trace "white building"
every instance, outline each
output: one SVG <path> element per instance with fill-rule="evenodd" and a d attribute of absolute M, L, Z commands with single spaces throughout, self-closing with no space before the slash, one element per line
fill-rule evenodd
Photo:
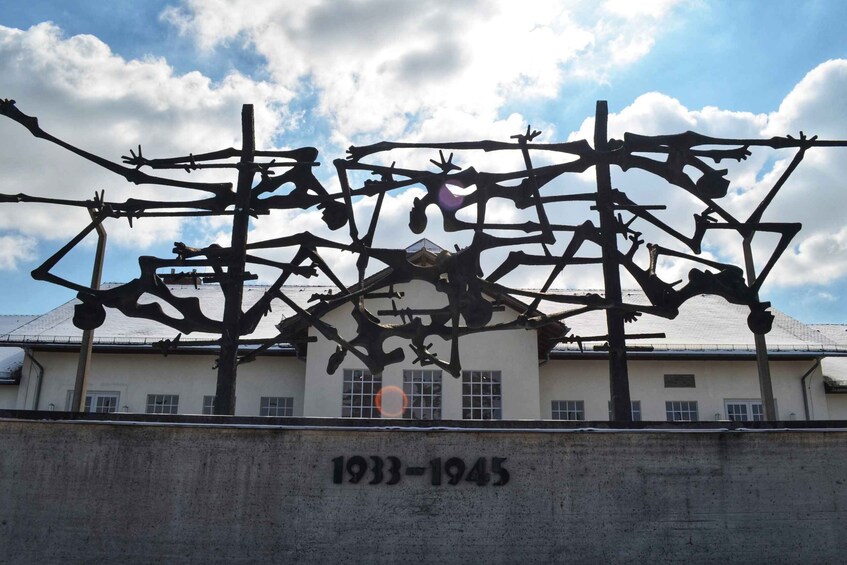
<path fill-rule="evenodd" d="M 371 375 L 357 358 L 349 354 L 335 373 L 327 374 L 327 361 L 337 346 L 312 328 L 304 328 L 314 340 L 276 346 L 238 369 L 236 415 L 315 417 L 415 417 L 429 419 L 561 419 L 599 421 L 609 419 L 609 380 L 606 353 L 594 343 L 550 343 L 551 328 L 480 333 L 460 339 L 462 377 L 455 378 L 437 368 L 412 364 L 414 355 L 400 338 L 389 338 L 384 349 L 404 348 L 405 361 L 390 365 L 379 375 Z M 628 333 L 665 333 L 665 339 L 630 340 L 629 376 L 634 419 L 647 421 L 761 419 L 761 405 L 753 336 L 746 326 L 747 308 L 730 304 L 720 297 L 703 295 L 686 302 L 675 321 L 645 315 L 627 326 Z M 105 324 L 96 330 L 86 403 L 86 410 L 194 414 L 210 413 L 216 387 L 215 352 L 213 346 L 190 346 L 215 336 L 191 334 L 180 338 L 180 347 L 164 355 L 156 343 L 176 337 L 177 331 L 152 321 L 127 317 L 109 309 Z M 847 418 L 847 371 L 836 357 L 847 354 L 847 333 L 844 326 L 808 326 L 775 310 L 773 330 L 767 335 L 772 381 L 779 420 L 826 420 Z M 74 300 L 38 317 L 7 317 L 0 340 L 9 352 L 5 378 L 0 374 L 0 409 L 68 410 L 77 369 L 81 331 L 72 325 Z M 198 297 L 206 314 L 220 319 L 224 304 L 217 285 L 176 284 L 169 286 L 176 295 Z M 403 294 L 403 307 L 420 308 L 447 303 L 429 284 L 415 281 L 392 289 Z M 251 337 L 273 337 L 280 321 L 297 315 L 279 299 Z M 603 311 L 566 319 L 575 334 L 586 336 L 606 333 Z M 356 335 L 350 305 L 324 313 L 322 320 L 334 326 L 343 337 Z M 283 290 L 297 305 L 307 308 L 312 294 L 330 291 L 330 287 L 290 286 Z M 515 297 L 491 296 L 496 306 L 492 323 L 515 319 Z M 255 302 L 268 287 L 245 286 L 244 308 Z M 366 306 L 374 312 L 389 307 L 388 298 L 369 299 Z M 419 245 L 410 259 L 425 261 L 435 256 Z M 645 301 L 640 291 L 625 291 L 625 302 Z M 433 349 L 442 356 L 449 355 L 449 342 L 435 342 Z"/>

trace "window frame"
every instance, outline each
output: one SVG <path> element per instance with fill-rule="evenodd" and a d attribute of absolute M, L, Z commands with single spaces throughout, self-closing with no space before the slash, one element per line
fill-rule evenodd
<path fill-rule="evenodd" d="M 585 400 L 551 400 L 551 419 L 559 421 L 585 421 Z M 571 415 L 574 417 L 566 417 Z"/>
<path fill-rule="evenodd" d="M 179 406 L 179 394 L 148 394 L 145 409 L 145 413 L 150 414 L 162 414 L 169 415 L 178 414 Z"/>
<path fill-rule="evenodd" d="M 214 415 L 214 407 L 215 403 L 216 395 L 203 395 L 202 414 L 205 415 Z"/>
<path fill-rule="evenodd" d="M 83 405 L 83 412 L 88 413 L 118 413 L 120 410 L 120 391 L 110 391 L 88 390 Z M 115 398 L 113 411 L 103 410 L 97 410 L 95 399 L 99 400 L 112 397 Z M 73 390 L 68 390 L 66 401 L 66 411 L 71 411 L 73 402 Z M 94 406 L 95 410 L 91 410 L 92 406 Z"/>
<path fill-rule="evenodd" d="M 372 374 L 368 369 L 343 369 L 343 377 L 341 411 L 341 418 L 381 418 L 382 414 L 376 404 L 376 396 L 382 388 L 382 373 Z"/>
<path fill-rule="evenodd" d="M 663 384 L 665 389 L 672 388 L 696 388 L 696 376 L 692 373 L 669 373 L 663 375 Z"/>
<path fill-rule="evenodd" d="M 443 372 L 440 370 L 422 369 L 403 370 L 403 392 L 406 398 L 406 405 L 401 418 L 406 419 L 429 420 L 440 420 L 442 416 L 442 396 L 443 392 L 442 381 Z M 420 406 L 414 405 L 419 401 Z M 424 389 L 428 386 L 429 390 Z"/>
<path fill-rule="evenodd" d="M 502 373 L 498 370 L 472 370 L 470 371 L 462 371 L 462 419 L 467 420 L 502 420 Z"/>
<path fill-rule="evenodd" d="M 294 398 L 289 396 L 262 396 L 260 399 L 260 406 L 259 415 L 263 417 L 293 417 L 294 413 Z"/>
<path fill-rule="evenodd" d="M 698 401 L 694 400 L 665 400 L 666 421 L 671 422 L 680 422 L 699 421 L 699 408 Z M 678 413 L 679 415 L 685 414 L 693 414 L 694 418 L 674 418 L 673 415 Z M 674 405 L 679 405 L 678 407 L 674 407 Z M 693 405 L 693 410 L 691 409 Z"/>
<path fill-rule="evenodd" d="M 724 399 L 724 413 L 727 420 L 732 421 L 747 422 L 764 421 L 764 407 L 761 399 Z M 740 406 L 744 406 L 745 412 L 750 414 L 752 418 L 746 419 L 733 419 L 730 415 L 730 405 Z"/>

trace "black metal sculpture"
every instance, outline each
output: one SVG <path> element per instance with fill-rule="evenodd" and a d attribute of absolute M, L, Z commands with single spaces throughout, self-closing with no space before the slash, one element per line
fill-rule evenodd
<path fill-rule="evenodd" d="M 154 184 L 201 192 L 200 199 L 168 202 L 130 198 L 124 202 L 106 202 L 102 194 L 86 201 L 0 194 L 0 202 L 37 202 L 89 208 L 95 220 L 34 272 L 33 276 L 77 291 L 80 300 L 73 323 L 87 330 L 102 324 L 107 306 L 127 315 L 155 320 L 185 333 L 200 331 L 221 334 L 215 413 L 234 413 L 236 367 L 269 346 L 296 339 L 296 325 L 306 323 L 338 346 L 326 369 L 333 373 L 349 352 L 375 373 L 406 358 L 402 348 L 384 350 L 389 337 L 405 338 L 417 364 L 438 366 L 458 377 L 461 372 L 459 343 L 462 336 L 488 331 L 558 325 L 557 342 L 605 342 L 609 353 L 613 418 L 630 420 L 625 340 L 651 336 L 625 333 L 624 326 L 643 313 L 673 318 L 687 299 L 706 292 L 749 307 L 748 327 L 758 336 L 769 332 L 773 318 L 757 292 L 801 225 L 762 222 L 763 213 L 811 147 L 847 145 L 845 141 L 824 141 L 803 135 L 760 139 L 721 139 L 690 132 L 664 136 L 625 134 L 623 140 L 607 139 L 607 103 L 598 102 L 593 146 L 585 140 L 563 143 L 534 143 L 540 133 L 529 128 L 509 142 L 383 143 L 349 149 L 349 158 L 334 161 L 342 191 L 330 194 L 313 175 L 318 152 L 310 147 L 284 151 L 255 150 L 252 105 L 242 110 L 242 148 L 168 159 L 148 159 L 139 148 L 118 164 L 75 147 L 43 131 L 35 118 L 21 113 L 12 100 L 2 100 L 0 113 L 26 127 L 32 135 L 56 144 L 137 184 Z M 53 275 L 50 269 L 105 219 L 231 214 L 233 221 L 231 245 L 196 249 L 175 242 L 174 258 L 139 257 L 140 277 L 122 285 L 99 291 Z M 411 232 L 422 234 L 435 207 L 446 232 L 471 232 L 470 245 L 453 253 L 441 253 L 432 264 L 410 264 L 405 251 L 372 246 L 385 195 L 414 186 L 423 188 L 424 196 L 414 200 L 408 221 Z M 797 149 L 790 165 L 749 218 L 738 218 L 717 203 L 728 192 L 727 170 L 717 168 L 722 160 L 743 161 L 754 146 Z M 683 234 L 653 213 L 665 206 L 637 203 L 611 185 L 610 168 L 637 169 L 688 192 L 703 203 L 703 212 L 694 215 L 693 234 Z M 303 232 L 271 240 L 248 242 L 248 219 L 279 209 L 322 209 L 324 222 L 332 231 L 348 226 L 348 238 L 338 242 Z M 746 251 L 757 232 L 778 233 L 779 243 L 756 277 L 748 252 L 747 277 L 741 267 L 700 257 L 703 238 L 711 230 L 732 230 L 742 237 Z M 221 321 L 207 317 L 196 299 L 176 297 L 156 274 L 162 268 L 208 269 L 198 276 L 220 284 L 226 307 Z M 444 304 L 414 311 L 396 307 L 372 313 L 365 299 L 398 297 L 393 287 L 415 280 L 431 284 L 444 298 Z M 556 278 L 569 265 L 602 264 L 605 293 L 579 296 L 550 292 Z M 239 339 L 252 332 L 277 297 L 300 315 L 279 325 L 280 334 L 239 359 Z M 316 305 L 306 310 L 280 291 L 292 276 L 309 278 L 321 271 L 338 287 L 335 292 L 313 296 Z M 488 172 L 454 162 L 454 156 L 472 152 L 519 152 L 524 167 L 508 172 Z M 237 171 L 237 184 L 190 182 L 149 175 L 143 169 L 192 171 L 211 168 Z M 248 265 L 271 266 L 280 273 L 261 299 L 246 311 L 242 310 L 243 282 L 257 277 L 246 271 Z M 563 225 L 550 220 L 547 207 L 559 202 L 587 202 L 597 213 L 597 220 Z M 346 286 L 320 255 L 327 248 L 357 253 L 358 282 Z M 606 311 L 607 335 L 576 336 L 560 321 L 594 310 Z M 597 190 L 583 193 L 555 194 L 547 188 L 567 175 L 585 172 L 594 167 Z M 498 282 L 521 266 L 549 271 L 539 291 L 520 290 Z M 662 281 L 655 271 L 662 255 L 694 261 L 687 283 Z M 387 164 L 389 151 L 439 151 L 432 168 L 403 168 Z M 351 305 L 357 334 L 345 337 L 321 318 L 326 312 L 345 304 Z M 494 198 L 535 215 L 533 219 L 514 223 L 494 223 L 488 211 Z M 494 309 L 490 296 L 520 297 L 518 316 L 506 322 L 492 322 Z M 688 249 L 680 250 L 645 242 L 634 221 L 648 222 Z M 638 282 L 650 304 L 623 303 L 619 269 L 624 268 Z M 361 197 L 377 198 L 366 233 L 359 232 L 353 205 Z M 261 249 L 289 248 L 294 258 L 288 262 L 274 261 L 255 255 Z M 490 272 L 485 273 L 483 256 L 497 250 L 509 252 Z M 449 358 L 437 357 L 430 342 L 435 337 L 450 341 Z M 371 261 L 383 264 L 387 272 L 376 280 L 365 278 Z M 165 313 L 159 304 L 139 300 L 149 294 L 178 311 L 179 317 Z M 540 313 L 541 301 L 562 305 L 556 313 Z M 646 249 L 647 264 L 639 264 L 636 254 Z M 361 183 L 354 180 L 364 173 L 373 176 Z M 178 337 L 165 347 L 179 346 Z M 585 249 L 600 248 L 586 257 Z M 558 242 L 564 251 L 552 252 Z M 545 164 L 535 164 L 540 154 Z"/>

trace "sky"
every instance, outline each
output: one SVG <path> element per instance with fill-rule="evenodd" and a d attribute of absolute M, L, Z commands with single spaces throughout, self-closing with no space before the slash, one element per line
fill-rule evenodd
<path fill-rule="evenodd" d="M 405 141 L 505 140 L 532 125 L 544 142 L 591 138 L 596 100 L 609 101 L 609 133 L 674 134 L 689 130 L 720 137 L 768 137 L 803 132 L 829 139 L 847 139 L 847 3 L 840 0 L 709 1 L 705 0 L 583 1 L 435 0 L 218 0 L 77 2 L 0 0 L 0 98 L 15 99 L 21 112 L 36 116 L 44 130 L 115 162 L 141 144 L 147 156 L 175 156 L 240 145 L 240 105 L 251 102 L 256 110 L 257 146 L 266 150 L 313 146 L 321 151 L 316 175 L 330 191 L 338 188 L 331 161 L 345 156 L 346 147 L 384 140 Z M 769 208 L 763 220 L 804 224 L 761 290 L 761 299 L 806 323 L 847 323 L 847 227 L 843 221 L 847 192 L 847 149 L 812 149 Z M 0 202 L 0 314 L 41 314 L 74 297 L 73 291 L 31 279 L 30 273 L 88 224 L 86 213 L 48 205 Z M 109 201 L 170 196 L 165 188 L 138 187 L 32 136 L 12 120 L 0 119 L 0 193 L 84 199 L 103 189 Z M 174 240 L 197 247 L 229 241 L 226 220 L 183 221 L 163 219 L 142 222 L 110 221 L 103 281 L 125 282 L 137 276 L 139 255 L 170 257 Z M 729 167 L 733 187 L 726 198 L 728 209 L 747 214 L 786 168 L 791 152 L 767 150 Z M 419 239 L 406 226 L 415 188 L 387 197 L 375 244 L 402 248 Z M 251 225 L 251 241 L 322 228 L 319 211 L 278 211 Z M 688 225 L 696 204 L 638 175 L 615 174 L 613 181 L 654 203 L 663 203 Z M 53 269 L 60 275 L 87 285 L 93 256 L 94 242 L 87 240 Z M 739 263 L 741 246 L 733 238 L 716 235 L 704 243 L 707 257 Z M 562 288 L 601 288 L 599 272 L 574 269 L 555 280 Z M 444 234 L 430 215 L 428 237 L 445 248 L 468 243 L 465 234 Z M 355 260 L 347 253 L 326 257 L 340 274 L 352 277 Z M 667 274 L 684 280 L 688 266 L 672 259 L 661 264 Z M 523 271 L 511 284 L 538 287 L 544 276 Z M 755 245 L 760 268 L 774 242 L 764 236 Z M 514 211 L 493 209 L 507 222 L 516 219 Z M 480 158 L 478 168 L 510 165 Z M 562 211 L 563 218 L 574 221 L 580 212 Z M 269 273 L 259 270 L 260 282 L 270 282 Z M 364 215 L 372 202 L 357 203 Z M 412 163 L 421 154 L 400 155 Z M 662 234 L 644 232 L 661 242 Z"/>

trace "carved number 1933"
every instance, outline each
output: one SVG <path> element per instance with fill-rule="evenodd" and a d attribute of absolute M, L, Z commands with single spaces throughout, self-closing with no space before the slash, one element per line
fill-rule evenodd
<path fill-rule="evenodd" d="M 442 462 L 442 458 L 434 458 L 425 466 L 404 466 L 398 457 L 391 456 L 384 458 L 377 456 L 366 457 L 358 455 L 346 458 L 342 455 L 333 459 L 333 483 L 343 484 L 346 470 L 347 482 L 354 484 L 360 483 L 370 474 L 370 479 L 367 484 L 374 485 L 379 484 L 394 485 L 400 482 L 403 476 L 422 476 L 429 472 L 431 484 L 439 487 L 445 482 L 450 485 L 458 485 L 462 480 L 482 486 L 490 484 L 494 486 L 503 486 L 509 482 L 510 475 L 503 465 L 507 458 L 495 457 L 491 458 L 490 473 L 487 458 L 481 456 L 470 468 L 461 458 L 452 457 Z M 493 474 L 496 480 L 491 482 Z"/>

